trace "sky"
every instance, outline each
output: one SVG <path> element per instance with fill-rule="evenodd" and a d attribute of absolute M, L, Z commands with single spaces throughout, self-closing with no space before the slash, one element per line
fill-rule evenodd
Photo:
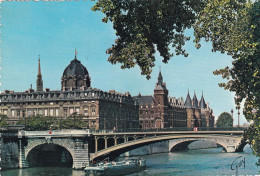
<path fill-rule="evenodd" d="M 115 32 L 111 23 L 102 23 L 101 19 L 104 15 L 100 12 L 96 12 L 90 11 L 95 2 L 89 1 L 53 2 L 33 2 L 4 2 L 0 3 L 1 11 L 1 24 L 0 28 L 1 34 L 1 40 L 0 47 L 1 51 L 0 90 L 13 90 L 17 92 L 21 92 L 29 89 L 31 84 L 34 89 L 36 88 L 36 82 L 39 54 L 41 61 L 41 68 L 43 80 L 43 87 L 53 90 L 57 90 L 61 89 L 61 77 L 65 68 L 75 56 L 75 47 L 78 51 L 77 57 L 87 69 L 91 77 L 91 86 L 100 89 L 104 91 L 115 90 L 122 93 L 129 92 L 133 96 L 140 94 L 143 95 L 152 95 L 158 75 L 160 66 L 164 81 L 171 97 L 182 97 L 186 99 L 188 89 L 192 98 L 195 91 L 198 98 L 201 99 L 202 91 L 206 102 L 208 102 L 213 111 L 216 118 L 223 112 L 229 112 L 234 108 L 234 124 L 237 125 L 237 109 L 235 111 L 234 94 L 218 86 L 218 83 L 224 82 L 221 76 L 217 76 L 213 75 L 213 71 L 227 66 L 231 66 L 232 58 L 224 54 L 217 52 L 211 52 L 211 43 L 202 42 L 200 50 L 196 49 L 192 39 L 186 43 L 185 47 L 189 54 L 187 58 L 183 56 L 175 56 L 170 60 L 168 64 L 164 64 L 160 55 L 156 52 L 156 64 L 151 75 L 151 79 L 147 80 L 145 76 L 141 74 L 140 68 L 136 66 L 135 68 L 122 70 L 119 65 L 112 65 L 107 61 L 108 57 L 105 51 L 113 44 L 116 38 Z M 246 123 L 246 119 L 240 115 L 240 124 Z M 193 31 L 187 29 L 186 34 L 192 37 Z"/>

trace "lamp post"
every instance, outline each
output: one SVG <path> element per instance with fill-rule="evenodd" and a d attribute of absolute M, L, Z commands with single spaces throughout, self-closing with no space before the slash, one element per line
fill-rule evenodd
<path fill-rule="evenodd" d="M 233 114 L 234 110 L 233 112 L 233 109 L 231 109 L 232 120 L 234 121 Z"/>
<path fill-rule="evenodd" d="M 238 109 L 238 127 L 240 127 L 240 121 L 239 117 L 240 115 L 240 111 Z"/>

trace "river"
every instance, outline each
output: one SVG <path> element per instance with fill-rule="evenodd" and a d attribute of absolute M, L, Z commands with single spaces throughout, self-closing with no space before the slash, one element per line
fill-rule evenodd
<path fill-rule="evenodd" d="M 235 175 L 235 170 L 231 170 L 231 164 L 237 157 L 242 156 L 241 158 L 245 158 L 245 169 L 241 166 L 238 171 L 239 175 L 259 175 L 260 168 L 255 165 L 257 158 L 253 154 L 248 144 L 242 153 L 228 153 L 222 152 L 222 148 L 218 148 L 204 149 L 183 151 L 168 153 L 155 154 L 151 155 L 143 156 L 146 160 L 147 164 L 147 169 L 141 172 L 129 175 L 130 176 L 161 176 L 184 175 Z M 46 167 L 35 167 L 37 168 L 20 169 L 10 170 L 1 172 L 1 176 L 66 176 L 83 176 L 85 172 L 73 170 L 70 168 Z"/>

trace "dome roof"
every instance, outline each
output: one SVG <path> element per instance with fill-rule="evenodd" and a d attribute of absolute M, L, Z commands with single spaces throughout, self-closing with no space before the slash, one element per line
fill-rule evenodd
<path fill-rule="evenodd" d="M 76 56 L 75 59 L 71 61 L 71 62 L 66 68 L 63 73 L 63 77 L 76 76 L 76 77 L 81 76 L 83 79 L 86 75 L 90 75 L 89 74 L 85 66 L 83 66 L 79 60 L 77 60 Z"/>

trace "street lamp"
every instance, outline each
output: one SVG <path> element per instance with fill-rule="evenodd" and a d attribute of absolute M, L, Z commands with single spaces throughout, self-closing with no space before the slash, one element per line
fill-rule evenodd
<path fill-rule="evenodd" d="M 238 128 L 240 125 L 240 120 L 239 122 L 240 118 L 239 120 L 240 112 L 238 109 Z"/>
<path fill-rule="evenodd" d="M 234 122 L 233 113 L 234 112 L 233 109 L 231 109 L 232 119 Z"/>

